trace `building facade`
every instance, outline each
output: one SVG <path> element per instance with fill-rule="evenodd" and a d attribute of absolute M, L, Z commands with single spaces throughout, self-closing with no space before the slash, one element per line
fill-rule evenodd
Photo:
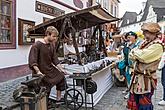
<path fill-rule="evenodd" d="M 118 0 L 93 0 L 92 3 L 94 5 L 101 4 L 102 7 L 109 13 L 115 17 L 117 17 L 118 19 L 119 15 L 119 5 L 120 1 Z M 116 22 L 106 23 L 103 27 L 104 32 L 109 33 L 107 34 L 112 35 L 112 33 L 115 33 L 117 31 L 118 27 L 118 21 Z"/>
<path fill-rule="evenodd" d="M 150 22 L 154 22 L 159 23 L 162 29 L 161 30 L 161 31 L 164 35 L 165 27 L 165 1 L 163 0 L 147 0 L 147 2 L 143 2 L 142 5 L 143 8 L 139 14 L 135 14 L 135 12 L 126 12 L 122 18 L 122 19 L 119 26 L 121 31 L 121 33 L 128 32 L 128 31 L 141 32 L 141 27 L 143 23 Z"/>
<path fill-rule="evenodd" d="M 118 19 L 119 15 L 119 5 L 120 1 L 118 0 L 93 0 L 92 3 L 93 5 L 100 4 L 101 4 L 102 7 L 111 14 L 115 17 L 117 17 Z"/>
<path fill-rule="evenodd" d="M 38 0 L 0 0 L 1 9 L 0 12 L 1 21 L 0 30 L 0 78 L 0 82 L 12 79 L 21 76 L 25 75 L 30 73 L 30 71 L 27 64 L 28 62 L 28 56 L 31 45 L 35 42 L 35 39 L 30 38 L 27 36 L 28 32 L 27 33 L 28 28 L 30 28 L 38 24 L 45 22 L 45 21 L 61 15 L 64 14 L 82 9 L 87 7 L 90 6 L 91 2 L 90 0 Z"/>

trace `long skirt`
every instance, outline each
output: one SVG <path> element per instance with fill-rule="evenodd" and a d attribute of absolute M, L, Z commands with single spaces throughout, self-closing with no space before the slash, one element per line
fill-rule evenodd
<path fill-rule="evenodd" d="M 153 110 L 153 106 L 151 101 L 152 93 L 140 94 L 131 94 L 130 92 L 130 98 L 128 100 L 127 105 L 128 109 L 135 110 Z"/>
<path fill-rule="evenodd" d="M 127 102 L 127 108 L 133 110 L 153 110 L 152 97 L 154 93 L 154 89 L 155 88 L 151 87 L 151 92 L 149 93 L 140 94 L 130 93 L 130 94 L 129 98 Z M 157 84 L 157 80 L 153 80 L 155 81 L 155 84 Z"/>

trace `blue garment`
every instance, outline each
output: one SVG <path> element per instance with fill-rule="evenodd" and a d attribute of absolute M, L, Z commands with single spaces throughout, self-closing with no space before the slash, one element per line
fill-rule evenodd
<path fill-rule="evenodd" d="M 126 66 L 125 61 L 126 60 L 121 60 L 123 61 L 118 62 L 118 64 L 117 64 L 119 69 L 123 70 L 121 69 L 125 69 Z"/>
<path fill-rule="evenodd" d="M 163 99 L 165 102 L 165 87 L 163 87 Z"/>
<path fill-rule="evenodd" d="M 153 110 L 153 105 L 151 101 L 152 99 L 151 100 L 153 93 L 144 93 L 146 94 L 141 95 L 143 94 L 136 94 L 134 95 L 136 103 L 138 107 L 138 110 Z"/>
<path fill-rule="evenodd" d="M 129 65 L 128 62 L 128 57 L 130 49 L 129 46 L 128 48 L 126 44 L 125 43 L 123 50 L 124 58 L 126 67 L 127 66 Z"/>
<path fill-rule="evenodd" d="M 154 91 L 154 89 L 152 89 L 150 93 L 140 94 L 130 93 L 129 99 L 128 99 L 127 103 L 127 107 L 132 110 L 153 110 L 154 106 L 153 108 L 152 99 L 152 98 Z"/>
<path fill-rule="evenodd" d="M 137 42 L 133 44 L 129 46 L 128 47 L 128 42 L 123 43 L 124 49 L 123 47 L 124 60 L 123 60 L 117 63 L 119 64 L 117 64 L 119 71 L 120 69 L 120 74 L 125 76 L 128 84 L 130 84 L 131 77 L 130 70 L 130 66 L 132 65 L 132 61 L 130 60 L 128 56 L 129 56 L 129 53 L 131 50 L 132 49 L 138 46 L 139 46 L 140 42 L 141 41 L 135 41 Z"/>
<path fill-rule="evenodd" d="M 126 77 L 125 73 L 126 69 L 126 66 L 128 66 L 128 62 L 127 64 L 128 58 L 128 49 L 126 48 L 127 46 L 127 42 L 126 42 L 122 44 L 124 46 L 123 50 L 124 58 L 123 60 L 117 63 L 117 65 L 121 75 L 124 75 Z"/>
<path fill-rule="evenodd" d="M 165 88 L 165 65 L 162 69 L 161 78 L 161 82 L 164 88 Z"/>
<path fill-rule="evenodd" d="M 163 99 L 165 102 L 165 66 L 162 68 L 161 81 L 163 88 Z"/>
<path fill-rule="evenodd" d="M 127 80 L 127 82 L 130 86 L 131 80 L 130 68 L 128 66 L 126 69 L 125 76 Z"/>
<path fill-rule="evenodd" d="M 129 46 L 126 45 L 128 44 L 125 45 L 123 49 L 124 57 L 126 68 L 125 72 L 125 76 L 127 80 L 127 83 L 130 84 L 131 77 L 130 70 L 130 66 L 132 65 L 132 61 L 128 58 L 129 54 L 129 53 L 131 50 L 132 49 L 138 47 L 136 46 L 140 46 L 138 45 L 142 42 L 138 40 L 139 41 L 137 41 L 133 44 Z"/>

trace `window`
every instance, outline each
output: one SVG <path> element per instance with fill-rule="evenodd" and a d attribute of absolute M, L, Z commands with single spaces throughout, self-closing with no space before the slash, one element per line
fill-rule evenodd
<path fill-rule="evenodd" d="M 15 48 L 16 48 L 16 44 L 15 37 L 16 37 L 15 32 L 15 27 L 16 19 L 15 21 L 16 15 L 15 17 L 16 9 L 15 11 L 16 5 L 16 0 L 0 0 L 0 19 L 1 17 L 0 26 L 0 49 Z"/>
<path fill-rule="evenodd" d="M 114 12 L 114 16 L 117 17 L 117 7 L 115 6 Z"/>
<path fill-rule="evenodd" d="M 88 2 L 86 2 L 86 7 L 88 7 L 92 6 L 92 0 L 88 0 Z"/>
<path fill-rule="evenodd" d="M 130 23 L 128 18 L 127 20 L 127 24 L 129 24 Z"/>
<path fill-rule="evenodd" d="M 107 10 L 108 10 L 108 4 L 109 4 L 107 0 L 103 0 L 103 8 Z"/>
<path fill-rule="evenodd" d="M 111 13 L 113 16 L 113 3 L 111 3 Z"/>
<path fill-rule="evenodd" d="M 28 34 L 28 29 L 33 27 L 34 25 L 35 27 L 35 22 L 33 21 L 26 20 L 18 18 L 18 44 L 21 45 L 30 45 L 35 42 L 35 39 L 33 38 L 31 38 L 28 36 L 29 32 Z"/>
<path fill-rule="evenodd" d="M 100 4 L 100 0 L 96 0 L 96 3 Z"/>

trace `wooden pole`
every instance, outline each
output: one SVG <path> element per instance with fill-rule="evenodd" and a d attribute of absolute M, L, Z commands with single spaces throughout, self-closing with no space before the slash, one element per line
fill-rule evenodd
<path fill-rule="evenodd" d="M 106 57 L 107 55 L 107 53 L 106 48 L 104 42 L 104 40 L 102 35 L 101 24 L 99 27 L 99 35 L 100 33 L 99 38 L 99 50 L 102 51 L 102 48 Z"/>
<path fill-rule="evenodd" d="M 76 37 L 75 39 L 76 35 L 76 31 L 74 27 L 72 25 L 70 18 L 68 18 L 67 22 L 68 20 L 68 25 L 72 30 L 73 31 L 72 35 L 73 33 L 72 37 L 73 41 L 73 45 L 75 49 L 77 57 L 77 59 L 79 64 L 82 65 L 80 54 L 78 49 L 78 45 L 76 41 Z"/>

